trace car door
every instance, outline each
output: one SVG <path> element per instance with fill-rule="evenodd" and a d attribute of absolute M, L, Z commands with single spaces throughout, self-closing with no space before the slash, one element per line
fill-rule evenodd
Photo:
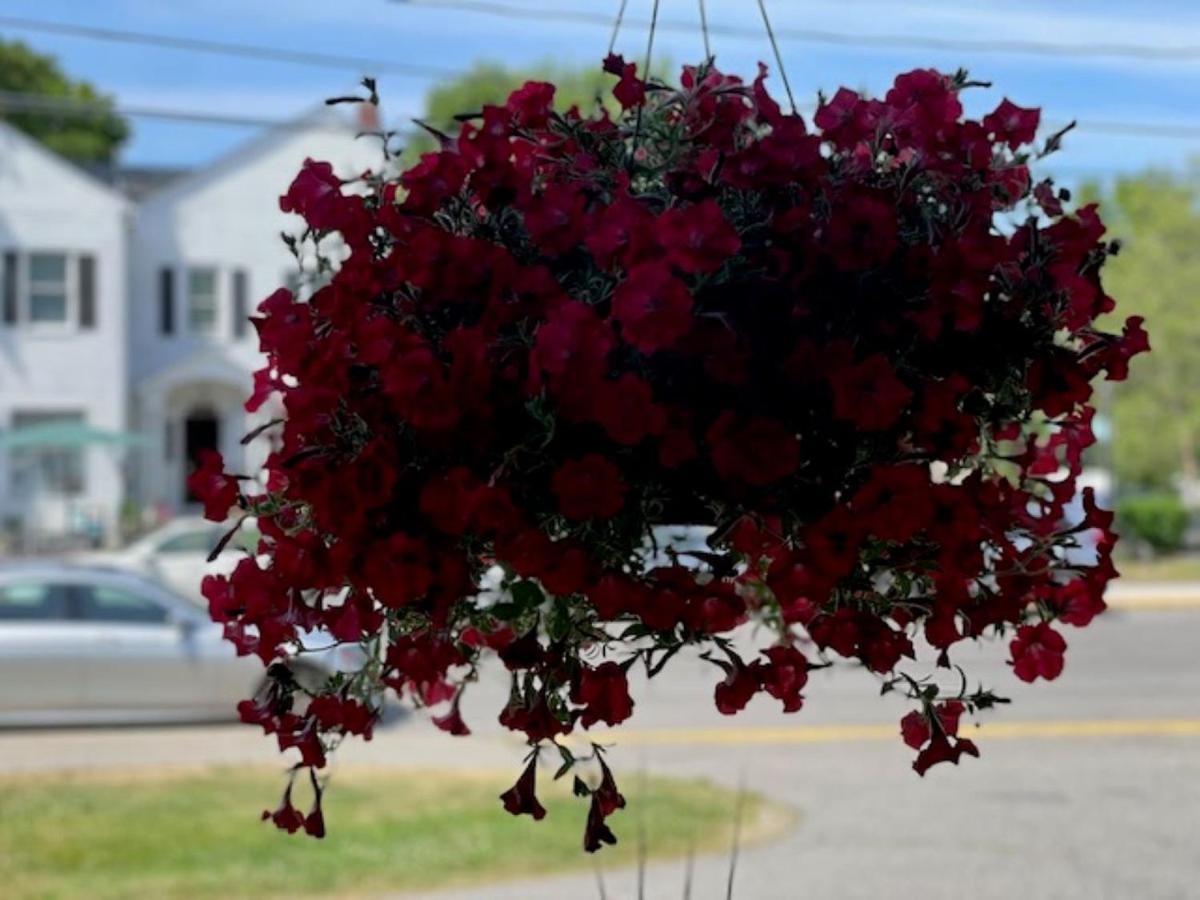
<path fill-rule="evenodd" d="M 68 621 L 68 594 L 66 586 L 45 578 L 32 576 L 0 583 L 0 716 L 11 715 L 53 719 L 56 713 L 79 709 L 83 704 L 83 671 L 82 654 L 85 642 L 73 622 Z"/>
<path fill-rule="evenodd" d="M 143 711 L 155 710 L 177 715 L 212 707 L 216 683 L 214 660 L 208 650 L 202 622 L 180 614 L 153 586 L 129 579 L 74 584 L 74 615 L 91 636 L 89 651 L 84 655 L 85 701 L 91 709 Z"/>
<path fill-rule="evenodd" d="M 164 540 L 146 560 L 147 569 L 182 596 L 191 601 L 199 602 L 201 598 L 200 589 L 202 580 L 207 571 L 207 558 L 225 532 L 220 526 L 203 526 L 176 534 Z"/>

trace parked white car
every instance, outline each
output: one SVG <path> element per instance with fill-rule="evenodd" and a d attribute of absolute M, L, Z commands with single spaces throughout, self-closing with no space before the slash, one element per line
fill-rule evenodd
<path fill-rule="evenodd" d="M 265 670 L 258 657 L 241 657 L 205 613 L 150 578 L 119 569 L 48 562 L 0 564 L 0 725 L 86 724 L 224 720 L 236 719 L 236 703 L 253 695 L 265 682 Z M 361 665 L 361 652 L 356 646 L 334 647 L 326 636 L 307 636 L 306 645 L 326 648 L 303 656 L 295 665 L 300 682 L 314 688 L 336 671 L 353 671 Z"/>
<path fill-rule="evenodd" d="M 204 604 L 200 591 L 201 582 L 206 574 L 229 574 L 247 551 L 253 552 L 258 541 L 257 531 L 250 522 L 245 523 L 219 556 L 210 564 L 207 557 L 230 527 L 198 517 L 181 517 L 170 521 L 120 550 L 89 553 L 71 557 L 76 561 L 115 567 L 141 573 L 161 581 L 181 596 L 197 604 Z"/>

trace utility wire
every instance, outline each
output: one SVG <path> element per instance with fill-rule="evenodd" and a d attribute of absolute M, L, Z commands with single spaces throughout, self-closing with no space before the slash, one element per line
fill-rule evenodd
<path fill-rule="evenodd" d="M 134 118 L 148 118 L 170 120 L 196 124 L 211 124 L 246 127 L 274 127 L 288 124 L 289 120 L 196 111 L 185 111 L 154 107 L 124 106 L 112 106 L 98 101 L 76 100 L 70 98 L 28 94 L 9 91 L 0 91 L 0 110 L 25 113 L 34 113 L 60 117 L 89 116 L 112 114 Z"/>
<path fill-rule="evenodd" d="M 111 114 L 133 118 L 147 118 L 168 120 L 191 124 L 210 124 L 240 127 L 261 128 L 286 127 L 309 121 L 303 117 L 275 118 L 212 112 L 184 110 L 161 107 L 110 105 L 98 100 L 85 100 L 8 91 L 0 91 L 0 111 L 7 111 L 38 114 L 54 117 L 89 116 Z M 401 118 L 412 118 L 403 114 Z"/>
<path fill-rule="evenodd" d="M 363 57 L 327 54 L 315 52 L 184 37 L 157 33 L 123 30 L 21 17 L 0 16 L 0 26 L 19 30 L 66 35 L 90 39 L 196 52 L 348 70 L 358 73 L 386 74 L 416 78 L 451 77 L 463 74 L 461 70 L 437 66 Z"/>
<path fill-rule="evenodd" d="M 86 100 L 10 91 L 0 91 L 0 110 L 6 110 L 62 116 L 77 115 L 81 116 L 110 113 L 136 118 L 149 118 L 177 121 L 183 123 L 208 124 L 247 127 L 271 127 L 295 124 L 296 118 L 274 118 L 163 107 L 110 105 L 100 100 Z M 1200 125 L 1106 120 L 1084 120 L 1077 123 L 1074 132 L 1102 134 L 1119 137 L 1143 137 L 1195 141 L 1200 140 Z M 1044 127 L 1053 131 L 1063 126 L 1065 122 L 1045 122 Z M 417 114 L 401 112 L 395 118 L 410 119 Z M 800 112 L 810 114 L 815 110 L 812 106 L 800 106 Z"/>
<path fill-rule="evenodd" d="M 778 39 L 843 46 L 920 49 L 1055 56 L 1122 58 L 1159 61 L 1200 62 L 1200 45 L 1156 45 L 1108 42 L 1094 43 L 1056 42 L 1026 39 L 989 39 L 941 38 L 918 35 L 890 34 L 861 34 L 818 29 L 792 27 L 775 29 Z M 611 19 L 605 15 L 581 10 L 554 10 L 491 0 L 393 0 L 396 4 L 431 9 L 453 9 L 516 19 L 552 20 L 611 26 Z M 761 31 L 753 28 L 709 22 L 710 34 L 741 39 L 761 40 Z M 659 30 L 694 34 L 695 23 L 678 20 L 659 20 Z M 648 22 L 627 20 L 631 26 L 646 27 Z"/>

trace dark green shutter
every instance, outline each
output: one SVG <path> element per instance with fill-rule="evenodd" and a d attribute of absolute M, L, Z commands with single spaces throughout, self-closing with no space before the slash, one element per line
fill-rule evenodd
<path fill-rule="evenodd" d="M 18 258 L 16 253 L 12 251 L 5 251 L 3 255 L 3 267 L 0 303 L 3 322 L 8 325 L 17 325 L 18 314 L 17 301 Z"/>
<path fill-rule="evenodd" d="M 165 267 L 160 270 L 159 277 L 159 330 L 162 335 L 172 335 L 175 330 L 175 304 L 174 297 L 175 280 L 173 268 Z"/>
<path fill-rule="evenodd" d="M 96 325 L 96 264 L 95 257 L 88 255 L 82 255 L 78 259 L 79 324 L 82 329 L 94 329 Z"/>
<path fill-rule="evenodd" d="M 232 304 L 233 334 L 235 339 L 243 338 L 247 332 L 249 310 L 248 309 L 248 275 L 244 269 L 237 269 L 232 272 Z"/>

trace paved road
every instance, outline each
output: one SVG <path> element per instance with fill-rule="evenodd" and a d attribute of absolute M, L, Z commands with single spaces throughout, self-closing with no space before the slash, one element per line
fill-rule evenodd
<path fill-rule="evenodd" d="M 894 730 L 905 705 L 878 697 L 873 680 L 848 669 L 819 673 L 809 684 L 804 711 L 785 718 L 768 698 L 758 698 L 742 716 L 726 719 L 711 708 L 712 668 L 692 658 L 637 691 L 638 710 L 610 757 L 627 779 L 640 770 L 704 777 L 766 793 L 798 810 L 799 824 L 783 838 L 742 851 L 734 896 L 740 898 L 1059 898 L 1200 898 L 1200 608 L 1160 609 L 1153 611 L 1114 611 L 1085 631 L 1072 631 L 1066 671 L 1058 681 L 1030 688 L 1014 680 L 997 645 L 972 653 L 967 670 L 1014 697 L 1014 704 L 989 717 L 977 738 L 984 756 L 955 768 L 942 765 L 920 780 L 909 768 L 912 756 Z M 123 729 L 0 733 L 0 770 L 240 762 L 279 763 L 269 742 L 242 727 Z M 501 788 L 519 763 L 520 747 L 490 724 L 505 691 L 498 678 L 467 703 L 466 714 L 477 736 L 453 741 L 414 719 L 387 730 L 373 742 L 344 747 L 338 766 L 387 764 L 497 769 Z M 599 897 L 594 874 L 438 895 L 448 899 L 541 900 Z M 682 863 L 650 866 L 646 880 L 646 897 L 680 898 L 684 875 Z M 698 859 L 692 897 L 723 898 L 727 859 Z M 609 898 L 636 897 L 634 876 L 627 872 L 607 872 L 604 879 Z M 636 833 L 636 808 L 614 820 L 625 836 Z"/>

